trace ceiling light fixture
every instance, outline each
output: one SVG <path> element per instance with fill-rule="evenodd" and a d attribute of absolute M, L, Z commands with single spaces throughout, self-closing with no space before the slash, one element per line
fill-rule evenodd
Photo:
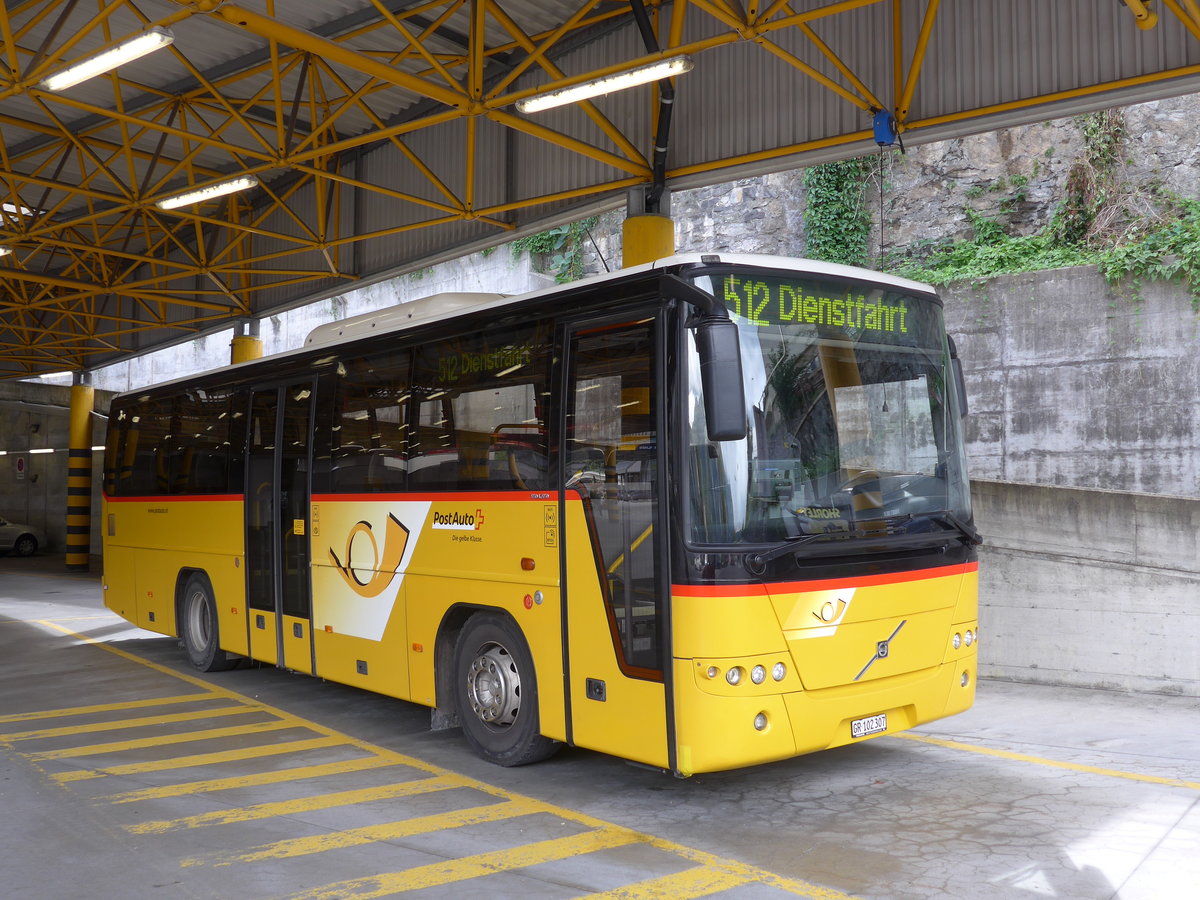
<path fill-rule="evenodd" d="M 163 210 L 171 210 L 205 201 L 252 188 L 259 185 L 259 179 L 253 176 L 242 176 L 225 181 L 220 182 L 172 196 L 156 202 L 156 206 Z"/>
<path fill-rule="evenodd" d="M 4 246 L 0 246 L 0 258 L 11 254 L 14 250 L 10 247 Z"/>
<path fill-rule="evenodd" d="M 577 102 L 598 96 L 630 88 L 690 71 L 695 65 L 689 56 L 681 55 L 660 60 L 656 62 L 613 74 L 593 79 L 574 86 L 552 90 L 516 102 L 517 109 L 524 113 L 530 113 Z"/>
<path fill-rule="evenodd" d="M 97 54 L 73 64 L 41 81 L 38 86 L 49 91 L 60 91 L 102 74 L 171 44 L 174 39 L 172 31 L 155 25 L 146 31 Z"/>

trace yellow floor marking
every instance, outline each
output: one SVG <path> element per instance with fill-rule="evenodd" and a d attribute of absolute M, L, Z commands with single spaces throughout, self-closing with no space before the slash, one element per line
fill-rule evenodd
<path fill-rule="evenodd" d="M 435 776 L 413 781 L 329 793 L 281 801 L 268 802 L 244 807 L 223 809 L 171 820 L 150 821 L 128 826 L 127 830 L 134 834 L 164 833 L 170 831 L 238 822 L 245 822 L 388 799 L 410 796 L 450 789 L 459 786 L 453 776 Z"/>
<path fill-rule="evenodd" d="M 28 754 L 31 759 L 39 760 L 60 759 L 95 755 L 169 745 L 179 743 L 202 741 L 234 736 L 267 732 L 297 727 L 292 721 L 276 721 L 259 723 L 243 726 L 235 726 L 124 741 L 89 745 L 50 751 L 41 751 Z"/>
<path fill-rule="evenodd" d="M 0 724 L 5 724 L 76 716 L 116 711 L 123 711 L 204 700 L 223 699 L 206 692 L 105 704 L 88 706 L 73 707 L 22 713 L 0 716 Z"/>
<path fill-rule="evenodd" d="M 102 768 L 70 771 L 51 775 L 55 780 L 62 783 L 111 776 L 120 776 L 212 765 L 278 755 L 302 752 L 345 744 L 345 740 L 338 736 L 324 736 L 316 738 L 197 754 L 120 765 Z"/>
<path fill-rule="evenodd" d="M 184 867 L 206 864 L 218 867 L 267 860 L 292 858 L 386 841 L 394 841 L 408 837 L 473 825 L 505 820 L 537 813 L 556 813 L 557 811 L 538 801 L 514 799 L 494 803 L 387 823 L 360 827 L 313 836 L 280 841 L 245 852 L 206 858 L 185 859 L 180 865 Z"/>
<path fill-rule="evenodd" d="M 253 707 L 242 705 L 237 705 L 165 715 L 108 721 L 71 726 L 65 726 L 4 734 L 0 734 L 0 741 L 15 741 L 46 738 L 139 728 L 162 724 L 169 724 L 261 712 Z"/>
<path fill-rule="evenodd" d="M 892 735 L 902 739 L 1014 761 L 1026 762 L 1048 767 L 1084 773 L 1154 784 L 1200 790 L 1200 782 L 1187 781 L 1067 762 L 960 742 L 941 739 L 919 734 L 904 733 Z"/>
<path fill-rule="evenodd" d="M 410 891 L 450 884 L 497 873 L 518 869 L 629 844 L 637 840 L 637 834 L 623 829 L 611 828 L 552 839 L 457 859 L 439 862 L 402 871 L 340 882 L 295 895 L 291 900 L 368 900 L 403 891 Z"/>
<path fill-rule="evenodd" d="M 342 761 L 289 768 L 277 771 L 264 772 L 248 775 L 196 781 L 141 789 L 102 797 L 106 801 L 117 804 L 202 793 L 207 793 L 317 778 L 330 775 L 345 774 L 392 766 L 390 762 L 375 757 L 361 757 Z"/>
<path fill-rule="evenodd" d="M 627 885 L 610 891 L 595 893 L 586 896 L 592 900 L 684 900 L 688 898 L 704 897 L 719 891 L 731 889 L 749 883 L 753 880 L 744 872 L 734 872 L 717 867 L 699 866 L 676 873 Z"/>
<path fill-rule="evenodd" d="M 534 804 L 563 819 L 593 828 L 604 829 L 604 834 L 620 834 L 617 845 L 636 841 L 701 865 L 746 873 L 747 881 L 773 887 L 814 900 L 855 900 L 851 895 L 796 879 L 785 878 L 774 873 L 646 834 L 617 828 L 611 824 L 571 809 L 553 806 L 502 789 L 490 784 L 455 775 L 462 785 L 506 801 Z M 43 624 L 83 643 L 89 644 L 141 666 L 193 685 L 218 696 L 250 704 L 281 719 L 285 726 L 302 727 L 386 760 L 434 775 L 450 775 L 447 770 L 419 759 L 394 752 L 319 724 L 295 717 L 282 710 L 190 675 L 150 661 L 96 639 L 79 634 L 45 619 Z M 409 888 L 408 871 L 388 876 L 390 885 L 400 884 L 401 888 L 387 887 L 380 896 Z M 304 896 L 342 900 L 346 895 L 336 884 Z M 566 850 L 566 856 L 602 848 L 581 843 L 578 850 Z M 495 854 L 502 861 L 514 857 L 523 847 Z M 317 839 L 337 839 L 340 834 L 334 833 Z"/>

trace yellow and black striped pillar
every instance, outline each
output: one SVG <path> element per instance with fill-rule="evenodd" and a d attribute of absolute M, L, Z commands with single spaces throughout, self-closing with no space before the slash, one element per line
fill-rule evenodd
<path fill-rule="evenodd" d="M 86 572 L 89 568 L 91 533 L 92 461 L 92 426 L 91 415 L 94 405 L 94 390 L 90 383 L 90 374 L 76 374 L 71 393 L 69 431 L 69 450 L 67 483 L 66 570 L 70 572 Z"/>

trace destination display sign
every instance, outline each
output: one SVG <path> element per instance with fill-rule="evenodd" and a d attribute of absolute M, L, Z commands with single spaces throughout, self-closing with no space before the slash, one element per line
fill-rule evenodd
<path fill-rule="evenodd" d="M 902 302 L 885 302 L 889 296 L 881 292 L 850 289 L 841 291 L 823 290 L 820 283 L 732 274 L 726 274 L 721 279 L 722 296 L 730 313 L 746 320 L 749 324 L 761 327 L 802 324 L 850 329 L 859 333 L 874 332 L 895 335 L 907 335 L 911 324 L 910 308 Z M 869 299 L 868 293 L 879 296 Z"/>

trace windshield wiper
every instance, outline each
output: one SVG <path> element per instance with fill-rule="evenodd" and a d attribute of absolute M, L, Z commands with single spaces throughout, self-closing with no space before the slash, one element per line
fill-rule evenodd
<path fill-rule="evenodd" d="M 954 513 L 948 510 L 943 510 L 929 513 L 916 514 L 920 517 L 926 517 L 950 527 L 960 532 L 965 542 L 972 546 L 978 546 L 984 542 L 983 538 L 975 528 L 961 519 Z"/>
<path fill-rule="evenodd" d="M 851 552 L 864 553 L 879 547 L 893 547 L 924 544 L 932 538 L 937 539 L 937 532 L 922 532 L 914 533 L 896 530 L 881 530 L 859 527 L 849 530 L 799 535 L 783 539 L 780 544 L 768 550 L 747 555 L 745 565 L 752 574 L 762 574 L 768 562 L 786 554 L 798 552 L 807 545 L 814 543 L 840 542 L 856 539 L 862 542 L 860 549 L 839 548 L 839 553 Z M 983 539 L 973 527 L 948 510 L 941 510 L 927 513 L 905 514 L 870 520 L 890 526 L 919 519 L 927 519 L 940 523 L 957 532 L 959 538 L 969 545 L 977 546 L 983 543 Z M 810 547 L 811 551 L 823 549 L 819 547 Z"/>

